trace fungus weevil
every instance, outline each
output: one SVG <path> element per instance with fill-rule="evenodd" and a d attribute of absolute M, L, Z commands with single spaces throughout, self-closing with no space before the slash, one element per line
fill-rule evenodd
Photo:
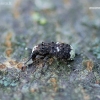
<path fill-rule="evenodd" d="M 33 47 L 32 52 L 30 58 L 24 63 L 26 64 L 31 58 L 33 62 L 34 61 L 37 55 L 42 56 L 43 59 L 48 56 L 51 57 L 55 57 L 57 59 L 61 60 L 61 59 L 66 61 L 71 60 L 73 60 L 75 56 L 75 51 L 71 45 L 63 43 L 56 42 L 52 42 L 48 43 L 43 42 Z"/>

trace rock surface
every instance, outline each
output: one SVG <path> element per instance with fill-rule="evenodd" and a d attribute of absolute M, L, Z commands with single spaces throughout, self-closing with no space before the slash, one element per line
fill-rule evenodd
<path fill-rule="evenodd" d="M 0 58 L 0 100 L 100 100 L 100 32 L 100 21 L 99 17 L 100 15 L 99 10 L 88 9 L 90 7 L 98 6 L 100 1 L 96 0 L 93 3 L 93 0 L 64 0 L 6 0 L 0 0 Z M 26 50 L 24 48 L 32 48 L 39 43 L 43 42 L 41 41 L 48 42 L 55 41 L 71 44 L 76 50 L 77 55 L 73 61 L 67 64 L 63 62 L 59 62 L 55 60 L 49 59 L 42 69 L 43 64 L 43 60 L 36 62 L 24 71 L 21 71 L 23 64 L 28 58 L 30 54 L 30 49 Z M 43 73 L 40 71 L 43 70 Z"/>

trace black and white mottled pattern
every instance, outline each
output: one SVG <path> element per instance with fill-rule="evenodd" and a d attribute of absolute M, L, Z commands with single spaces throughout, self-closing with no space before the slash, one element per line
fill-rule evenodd
<path fill-rule="evenodd" d="M 33 47 L 32 52 L 32 60 L 34 60 L 37 55 L 44 56 L 45 57 L 49 55 L 51 57 L 56 57 L 57 59 L 72 60 L 73 60 L 75 56 L 75 52 L 73 48 L 73 47 L 68 44 L 56 42 L 57 43 L 53 42 L 47 43 L 41 42 L 43 43 L 39 44 L 38 45 Z"/>

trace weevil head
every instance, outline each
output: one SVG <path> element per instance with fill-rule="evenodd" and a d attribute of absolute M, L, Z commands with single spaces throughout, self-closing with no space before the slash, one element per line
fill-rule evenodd
<path fill-rule="evenodd" d="M 75 50 L 71 45 L 70 48 L 71 46 L 70 56 L 69 60 L 73 60 L 75 57 Z"/>
<path fill-rule="evenodd" d="M 32 53 L 36 50 L 38 46 L 34 46 L 32 50 Z"/>

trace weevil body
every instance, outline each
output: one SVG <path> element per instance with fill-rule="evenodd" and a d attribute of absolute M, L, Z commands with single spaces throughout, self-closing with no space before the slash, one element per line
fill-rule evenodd
<path fill-rule="evenodd" d="M 53 57 L 54 57 L 58 59 L 67 60 L 65 61 L 69 60 L 73 60 L 75 56 L 75 51 L 72 46 L 71 46 L 68 44 L 56 42 L 45 43 L 43 42 L 39 44 L 38 45 L 33 47 L 32 51 L 31 56 L 29 59 L 26 63 L 31 59 L 34 61 L 37 55 L 39 55 L 43 57 L 44 59 L 46 56 Z"/>

